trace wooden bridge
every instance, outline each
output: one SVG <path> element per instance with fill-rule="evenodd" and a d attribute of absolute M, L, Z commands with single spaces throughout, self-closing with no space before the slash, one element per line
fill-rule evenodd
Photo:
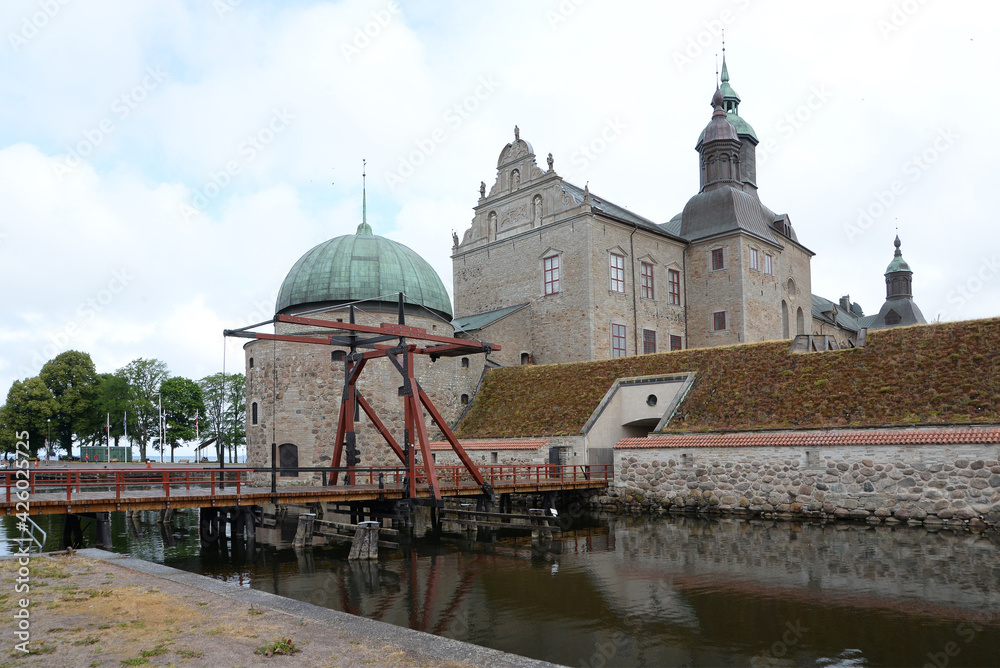
<path fill-rule="evenodd" d="M 0 514 L 75 514 L 119 511 L 299 504 L 323 502 L 367 502 L 409 499 L 434 501 L 434 491 L 418 465 L 416 482 L 412 491 L 406 487 L 408 468 L 352 468 L 353 484 L 328 484 L 333 469 L 280 469 L 282 485 L 270 486 L 273 469 L 233 468 L 225 469 L 187 466 L 140 469 L 130 466 L 114 468 L 84 468 L 12 470 L 0 471 Z M 482 465 L 477 468 L 496 494 L 554 492 L 565 490 L 604 489 L 613 480 L 612 465 L 545 465 Z M 482 484 L 472 477 L 466 467 L 436 465 L 437 481 L 442 497 L 480 497 L 483 493 Z M 318 484 L 288 485 L 288 473 L 302 473 L 319 478 Z"/>

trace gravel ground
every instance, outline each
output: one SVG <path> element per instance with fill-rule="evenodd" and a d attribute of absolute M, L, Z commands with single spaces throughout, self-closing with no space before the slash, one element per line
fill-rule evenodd
<path fill-rule="evenodd" d="M 353 616 L 166 567 L 97 550 L 83 550 L 71 556 L 58 554 L 31 557 L 31 654 L 13 650 L 17 599 L 26 595 L 14 593 L 17 560 L 0 559 L 0 666 L 92 667 L 105 666 L 268 666 L 274 667 L 365 666 L 409 667 L 416 666 L 552 666 L 544 663 Z M 266 645 L 288 638 L 297 650 L 294 654 L 267 656 L 261 653 Z"/>

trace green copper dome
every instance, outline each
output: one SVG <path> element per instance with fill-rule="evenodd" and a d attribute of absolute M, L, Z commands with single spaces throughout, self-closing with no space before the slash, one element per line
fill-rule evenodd
<path fill-rule="evenodd" d="M 426 307 L 451 320 L 452 310 L 450 299 L 438 274 L 422 257 L 404 245 L 374 234 L 368 223 L 361 223 L 356 234 L 340 236 L 321 243 L 304 254 L 289 271 L 279 290 L 275 312 L 282 312 L 293 307 L 350 302 L 368 299 L 394 303 L 399 292 L 403 292 L 407 303 Z"/>
<path fill-rule="evenodd" d="M 741 100 L 739 96 L 729 83 L 730 79 L 724 53 L 723 55 L 721 82 L 719 88 L 723 97 L 723 107 L 726 112 L 726 118 L 735 128 L 738 136 L 747 136 L 753 139 L 755 144 L 759 142 L 755 132 L 751 125 L 738 114 L 738 107 Z M 700 146 L 704 138 L 705 131 L 703 130 L 696 145 Z"/>
<path fill-rule="evenodd" d="M 900 249 L 901 243 L 897 234 L 894 242 L 895 250 L 893 259 L 888 266 L 885 273 L 889 274 L 897 272 L 908 272 L 912 273 L 912 271 L 906 262 L 902 257 Z"/>

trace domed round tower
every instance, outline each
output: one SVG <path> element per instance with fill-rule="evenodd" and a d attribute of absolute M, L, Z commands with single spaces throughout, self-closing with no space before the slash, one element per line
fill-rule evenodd
<path fill-rule="evenodd" d="M 319 320 L 350 322 L 352 306 L 356 324 L 375 325 L 399 322 L 398 294 L 403 293 L 405 325 L 425 329 L 430 335 L 453 336 L 452 303 L 439 276 L 429 263 L 407 246 L 378 235 L 364 220 L 354 233 L 331 238 L 306 252 L 291 268 L 279 289 L 275 308 L 276 314 L 305 316 Z M 270 466 L 272 442 L 277 446 L 278 467 L 323 467 L 331 464 L 345 374 L 347 347 L 280 341 L 254 340 L 244 346 L 246 367 L 248 463 L 253 466 Z M 467 359 L 443 358 L 432 361 L 423 355 L 416 358 L 416 378 L 446 420 L 453 423 L 475 388 L 478 374 Z M 398 441 L 402 442 L 404 412 L 397 390 L 402 381 L 388 359 L 369 360 L 357 383 L 358 390 Z M 399 462 L 363 412 L 357 420 L 358 466 L 396 466 Z M 281 484 L 314 484 L 319 475 L 289 475 L 278 476 Z M 295 334 L 317 329 L 290 323 L 275 323 L 277 334 Z M 348 334 L 344 331 L 323 329 L 325 334 Z M 436 432 L 430 420 L 426 421 L 432 434 Z"/>
<path fill-rule="evenodd" d="M 452 319 L 451 301 L 438 274 L 425 260 L 407 246 L 373 233 L 371 226 L 364 222 L 359 225 L 355 234 L 339 236 L 319 244 L 307 252 L 292 266 L 279 290 L 276 305 L 276 313 L 291 314 L 324 309 L 362 301 L 368 304 L 389 304 L 395 314 L 398 293 L 403 292 L 405 303 L 419 314 L 426 316 L 431 314 L 447 321 Z"/>

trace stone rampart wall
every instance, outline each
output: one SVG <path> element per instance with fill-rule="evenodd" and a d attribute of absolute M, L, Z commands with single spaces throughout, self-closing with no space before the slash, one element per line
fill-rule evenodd
<path fill-rule="evenodd" d="M 963 522 L 972 526 L 1000 526 L 1000 448 L 996 445 L 934 445 L 904 446 L 857 446 L 697 448 L 618 449 L 615 453 L 615 483 L 606 496 L 596 497 L 597 504 L 622 507 L 755 515 L 770 517 L 809 517 L 934 524 Z"/>

